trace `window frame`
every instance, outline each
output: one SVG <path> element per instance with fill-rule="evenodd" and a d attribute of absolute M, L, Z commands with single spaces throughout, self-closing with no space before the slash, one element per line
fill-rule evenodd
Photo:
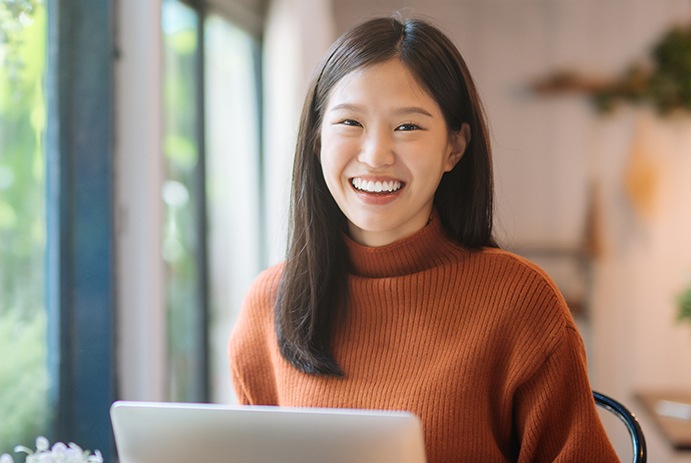
<path fill-rule="evenodd" d="M 49 362 L 51 382 L 50 398 L 55 411 L 53 439 L 78 442 L 83 448 L 100 450 L 107 456 L 114 450 L 108 409 L 115 398 L 114 318 L 115 308 L 114 273 L 113 167 L 113 0 L 48 0 L 48 73 L 47 84 L 48 126 L 46 135 L 47 247 L 47 294 Z"/>

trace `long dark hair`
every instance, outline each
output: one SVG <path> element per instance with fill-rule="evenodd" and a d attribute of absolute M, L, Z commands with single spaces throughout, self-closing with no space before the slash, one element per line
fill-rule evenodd
<path fill-rule="evenodd" d="M 318 68 L 305 100 L 298 133 L 293 173 L 289 233 L 287 256 L 275 305 L 275 328 L 281 353 L 296 368 L 309 374 L 342 375 L 341 370 L 331 354 L 331 336 L 338 314 L 345 309 L 348 258 L 343 239 L 347 222 L 330 193 L 324 180 L 319 159 L 322 116 L 331 89 L 342 77 L 357 69 L 397 58 L 407 67 L 440 107 L 449 132 L 458 131 L 464 122 L 470 126 L 470 140 L 464 155 L 454 169 L 444 175 L 436 192 L 434 204 L 447 235 L 463 246 L 472 249 L 497 246 L 492 236 L 493 182 L 489 138 L 482 105 L 467 66 L 456 47 L 439 29 L 427 22 L 417 19 L 400 20 L 392 17 L 370 20 L 348 31 L 333 44 Z"/>

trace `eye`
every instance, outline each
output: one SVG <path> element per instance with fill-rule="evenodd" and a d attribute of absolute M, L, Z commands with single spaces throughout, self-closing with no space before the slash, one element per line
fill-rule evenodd
<path fill-rule="evenodd" d="M 361 127 L 361 125 L 358 121 L 351 119 L 345 119 L 341 121 L 338 123 L 341 125 L 343 125 L 355 127 Z"/>
<path fill-rule="evenodd" d="M 407 123 L 399 126 L 394 130 L 401 131 L 408 131 L 421 130 L 421 127 L 415 124 L 411 123 Z"/>

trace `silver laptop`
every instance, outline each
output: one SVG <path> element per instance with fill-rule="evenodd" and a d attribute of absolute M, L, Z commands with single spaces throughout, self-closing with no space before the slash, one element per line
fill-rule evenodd
<path fill-rule="evenodd" d="M 411 413 L 338 409 L 318 409 L 230 406 L 224 405 L 118 401 L 112 405 L 110 412 L 120 463 L 180 463 L 203 462 L 228 463 L 425 463 L 424 439 L 420 420 Z"/>

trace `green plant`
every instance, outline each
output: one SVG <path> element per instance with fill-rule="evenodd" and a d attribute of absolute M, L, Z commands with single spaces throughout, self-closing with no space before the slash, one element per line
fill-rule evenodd
<path fill-rule="evenodd" d="M 678 320 L 685 320 L 691 323 L 691 284 L 689 287 L 677 296 L 678 314 Z"/>
<path fill-rule="evenodd" d="M 662 114 L 667 114 L 679 111 L 691 112 L 691 24 L 678 26 L 668 30 L 652 48 L 648 58 L 630 65 L 620 76 L 607 80 L 585 77 L 574 71 L 560 71 L 536 82 L 532 86 L 535 91 L 545 94 L 575 90 L 589 95 L 600 112 L 608 112 L 615 108 L 617 103 L 621 102 L 650 104 Z"/>
<path fill-rule="evenodd" d="M 683 27 L 676 27 L 668 31 L 652 49 L 650 64 L 634 64 L 619 78 L 597 89 L 593 93 L 594 102 L 601 111 L 606 111 L 612 109 L 615 103 L 620 100 L 631 102 L 647 102 L 653 105 L 659 112 L 664 114 L 679 110 L 691 111 L 691 24 Z"/>
<path fill-rule="evenodd" d="M 46 58 L 46 9 L 43 0 L 0 0 L 0 453 L 11 450 L 11 445 L 29 443 L 34 436 L 46 433 L 51 414 L 48 398 L 48 381 L 46 341 L 46 316 L 44 302 L 45 206 L 43 135 L 46 124 L 46 107 L 43 82 Z"/>
<path fill-rule="evenodd" d="M 28 443 L 35 436 L 46 432 L 50 418 L 48 396 L 47 350 L 45 341 L 46 333 L 46 319 L 44 311 L 40 311 L 25 320 L 13 309 L 0 315 L 0 369 L 0 453 L 9 451 L 16 443 Z"/>

